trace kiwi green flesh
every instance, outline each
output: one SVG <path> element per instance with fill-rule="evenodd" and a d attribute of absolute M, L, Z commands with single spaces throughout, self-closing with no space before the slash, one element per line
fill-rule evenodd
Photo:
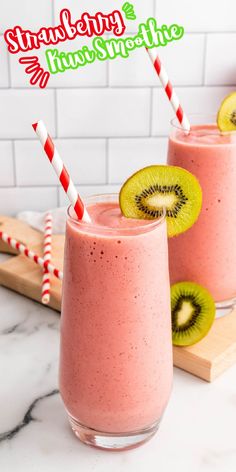
<path fill-rule="evenodd" d="M 208 332 L 215 318 L 215 306 L 214 301 L 208 291 L 197 284 L 189 282 L 182 282 L 176 284 L 171 287 L 171 303 L 172 325 L 172 332 L 173 344 L 181 346 L 186 346 L 194 344 L 204 337 Z"/>

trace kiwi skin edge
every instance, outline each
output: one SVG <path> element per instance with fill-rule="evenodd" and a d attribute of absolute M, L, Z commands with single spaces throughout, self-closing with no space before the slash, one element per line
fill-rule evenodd
<path fill-rule="evenodd" d="M 217 115 L 217 123 L 218 129 L 222 132 L 229 132 L 236 131 L 236 124 L 231 119 L 232 114 L 235 113 L 236 109 L 236 92 L 232 92 L 226 96 L 222 101 L 219 109 Z M 229 102 L 228 108 L 229 111 L 225 110 L 227 109 L 227 105 Z M 235 103 L 233 104 L 233 98 L 235 98 Z M 231 100 L 232 102 L 231 104 L 230 102 Z"/>
<path fill-rule="evenodd" d="M 152 185 L 168 186 L 173 186 L 177 184 L 181 187 L 186 194 L 188 201 L 186 207 L 186 211 L 182 208 L 178 217 L 174 218 L 170 216 L 166 216 L 169 237 L 177 236 L 190 228 L 197 220 L 202 207 L 202 191 L 198 180 L 195 176 L 185 169 L 177 166 L 159 165 L 152 165 L 139 170 L 129 177 L 122 186 L 119 195 L 119 202 L 121 211 L 124 216 L 129 218 L 146 219 L 155 219 L 140 212 L 134 202 L 135 197 L 140 194 L 140 191 L 145 190 Z M 147 179 L 147 184 L 144 180 Z"/>

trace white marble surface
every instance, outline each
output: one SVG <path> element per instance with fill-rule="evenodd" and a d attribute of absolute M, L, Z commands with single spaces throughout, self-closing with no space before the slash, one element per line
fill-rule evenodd
<path fill-rule="evenodd" d="M 158 434 L 152 440 L 141 447 L 131 451 L 116 453 L 105 452 L 93 449 L 80 443 L 70 431 L 58 390 L 58 382 L 59 314 L 8 290 L 0 286 L 0 472 L 63 472 L 67 470 L 71 472 L 154 472 L 236 472 L 236 366 L 232 368 L 211 385 L 175 368 L 173 393 Z"/>

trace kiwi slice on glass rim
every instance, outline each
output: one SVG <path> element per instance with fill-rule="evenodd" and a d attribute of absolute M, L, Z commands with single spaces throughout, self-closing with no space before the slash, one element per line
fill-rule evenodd
<path fill-rule="evenodd" d="M 155 219 L 163 216 L 163 208 L 165 208 L 167 222 L 168 236 L 172 237 L 184 232 L 194 224 L 198 217 L 202 206 L 202 193 L 200 185 L 197 179 L 191 173 L 180 167 L 163 165 L 154 165 L 143 168 L 131 176 L 123 185 L 120 191 L 119 200 L 121 210 L 124 216 L 129 218 L 144 219 Z"/>
<path fill-rule="evenodd" d="M 175 283 L 171 288 L 171 305 L 172 327 L 172 340 L 174 345 L 179 346 L 188 346 L 196 343 L 206 336 L 212 325 L 215 318 L 215 303 L 210 293 L 204 288 L 196 283 L 188 282 Z"/>
<path fill-rule="evenodd" d="M 217 124 L 219 129 L 223 132 L 236 131 L 236 92 L 233 92 L 226 96 L 221 104 L 217 117 Z"/>

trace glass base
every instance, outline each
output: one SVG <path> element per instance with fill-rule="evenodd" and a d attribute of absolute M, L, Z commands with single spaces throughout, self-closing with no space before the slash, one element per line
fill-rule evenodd
<path fill-rule="evenodd" d="M 229 314 L 233 311 L 232 310 L 236 308 L 236 298 L 231 298 L 233 299 L 226 300 L 221 302 L 217 302 L 215 303 L 216 307 L 216 319 L 220 318 Z"/>
<path fill-rule="evenodd" d="M 149 440 L 157 431 L 159 427 L 160 420 L 151 426 L 142 430 L 132 432 L 128 433 L 107 433 L 98 431 L 87 427 L 80 424 L 79 422 L 69 415 L 68 414 L 69 421 L 72 429 L 75 435 L 84 443 L 91 446 L 101 449 L 116 451 L 131 449 L 139 446 Z"/>

